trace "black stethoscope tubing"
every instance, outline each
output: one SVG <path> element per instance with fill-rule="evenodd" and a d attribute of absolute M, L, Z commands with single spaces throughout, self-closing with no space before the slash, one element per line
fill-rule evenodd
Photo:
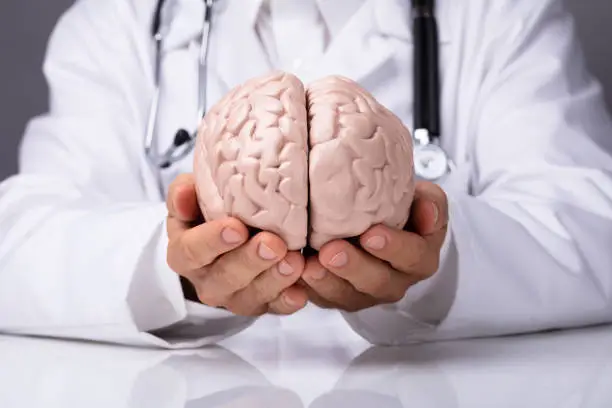
<path fill-rule="evenodd" d="M 441 134 L 440 123 L 440 108 L 439 59 L 438 30 L 435 15 L 435 0 L 412 0 L 413 18 L 414 52 L 414 129 L 426 129 L 433 138 L 439 138 Z"/>

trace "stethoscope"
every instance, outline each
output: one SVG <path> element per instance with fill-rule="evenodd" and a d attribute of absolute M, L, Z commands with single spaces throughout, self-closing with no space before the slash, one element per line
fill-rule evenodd
<path fill-rule="evenodd" d="M 449 157 L 441 147 L 439 63 L 438 29 L 435 14 L 435 0 L 412 0 L 414 42 L 414 129 L 413 134 L 415 175 L 420 179 L 439 183 L 451 172 L 453 165 Z M 188 156 L 195 146 L 196 132 L 191 133 L 184 129 L 177 130 L 171 146 L 159 155 L 155 148 L 157 136 L 156 127 L 160 101 L 162 49 L 163 41 L 162 26 L 163 8 L 166 0 L 158 0 L 153 19 L 152 32 L 156 48 L 155 71 L 155 90 L 146 128 L 144 148 L 147 159 L 157 171 L 168 168 Z M 197 124 L 206 115 L 207 75 L 208 55 L 214 0 L 203 0 L 205 4 L 199 62 L 198 76 L 199 86 Z"/>

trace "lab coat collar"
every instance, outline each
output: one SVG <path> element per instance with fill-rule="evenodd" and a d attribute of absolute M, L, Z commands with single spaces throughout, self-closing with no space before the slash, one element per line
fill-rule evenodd
<path fill-rule="evenodd" d="M 384 36 L 397 38 L 410 43 L 413 41 L 412 26 L 412 9 L 410 0 L 369 0 L 371 5 L 376 27 L 379 33 Z M 448 44 L 451 40 L 451 30 L 450 11 L 452 0 L 439 0 L 437 3 L 437 10 L 436 12 L 438 31 L 439 44 Z"/>
<path fill-rule="evenodd" d="M 321 63 L 321 71 L 329 73 L 339 73 L 358 82 L 362 82 L 393 58 L 397 52 L 397 41 L 388 41 L 391 37 L 409 44 L 413 41 L 411 26 L 411 11 L 410 2 L 406 0 L 368 0 L 346 25 L 341 32 L 332 42 Z M 448 41 L 449 37 L 447 27 L 442 28 L 445 24 L 448 2 L 439 14 L 441 28 L 439 37 L 441 45 Z"/>
<path fill-rule="evenodd" d="M 187 44 L 201 35 L 205 7 L 203 0 L 171 0 L 166 3 L 163 10 L 162 27 L 164 38 L 163 51 L 169 51 L 186 46 Z M 263 2 L 265 0 L 232 1 L 221 0 L 216 0 L 214 6 L 213 25 L 216 21 L 217 13 L 227 12 L 242 16 L 250 28 L 254 28 Z"/>
<path fill-rule="evenodd" d="M 315 2 L 322 16 L 327 29 L 330 31 L 333 37 L 337 36 L 344 26 L 361 6 L 366 3 L 367 0 L 307 0 Z M 249 5 L 250 8 L 255 8 L 258 10 L 250 13 L 253 15 L 253 25 L 255 25 L 259 10 L 265 5 L 270 3 L 271 0 L 258 0 Z"/>
<path fill-rule="evenodd" d="M 179 48 L 187 44 L 199 34 L 201 27 L 203 17 L 197 18 L 202 15 L 204 9 L 202 0 L 173 0 L 167 1 L 162 10 L 162 29 L 163 39 L 162 48 L 164 52 Z"/>
<path fill-rule="evenodd" d="M 408 43 L 412 43 L 410 0 L 363 0 L 364 4 L 352 15 L 332 42 L 321 63 L 321 72 L 337 72 L 349 77 L 358 82 L 374 72 L 394 55 L 396 49 L 391 42 L 383 40 L 391 37 Z M 212 45 L 219 61 L 216 73 L 229 89 L 252 78 L 266 73 L 273 69 L 265 51 L 256 34 L 255 27 L 263 0 L 236 1 L 218 0 L 216 3 L 213 30 L 216 23 L 221 44 Z M 168 23 L 164 51 L 184 46 L 201 35 L 203 10 L 203 0 L 172 0 L 168 5 L 165 19 Z M 451 5 L 447 0 L 439 0 L 438 12 L 439 40 L 442 45 L 450 41 L 451 23 L 449 16 Z M 337 1 L 345 2 L 350 0 L 319 0 L 329 11 Z M 330 21 L 339 17 L 326 13 Z"/>
<path fill-rule="evenodd" d="M 346 24 L 355 13 L 359 9 L 365 4 L 367 0 L 317 0 L 317 3 L 328 30 L 332 33 L 332 37 L 336 37 L 341 31 Z"/>
<path fill-rule="evenodd" d="M 332 33 L 332 37 L 337 37 L 351 19 L 368 1 L 373 9 L 376 26 L 381 34 L 410 42 L 412 41 L 411 23 L 407 23 L 411 18 L 411 0 L 316 0 L 327 28 Z M 263 6 L 268 0 L 248 0 L 239 6 L 237 1 L 230 2 L 234 7 L 233 12 L 241 11 L 246 14 L 251 27 L 255 28 L 259 14 Z M 437 12 L 439 36 L 440 43 L 448 43 L 450 39 L 449 35 L 448 6 L 444 1 L 440 1 Z"/>
<path fill-rule="evenodd" d="M 372 17 L 375 23 L 373 28 L 377 29 L 380 34 L 400 39 L 408 42 L 412 42 L 411 24 L 407 23 L 411 17 L 410 0 L 317 0 L 323 17 L 333 36 L 336 38 L 355 14 L 355 2 L 362 10 L 367 3 L 372 9 Z M 173 0 L 166 3 L 163 13 L 164 51 L 180 48 L 199 36 L 201 31 L 204 8 L 204 0 Z M 216 0 L 215 12 L 225 11 L 231 14 L 243 16 L 249 29 L 254 29 L 263 4 L 264 0 L 233 1 L 223 0 Z M 450 2 L 442 0 L 438 2 L 438 26 L 440 43 L 450 43 L 450 32 L 451 20 L 449 16 Z"/>

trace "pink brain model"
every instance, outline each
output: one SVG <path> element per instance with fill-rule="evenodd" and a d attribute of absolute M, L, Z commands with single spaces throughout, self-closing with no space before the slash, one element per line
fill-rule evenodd
<path fill-rule="evenodd" d="M 194 171 L 199 203 L 206 220 L 215 220 L 230 215 L 250 226 L 275 233 L 285 240 L 290 250 L 298 250 L 308 245 L 317 250 L 333 239 L 359 236 L 376 223 L 401 228 L 407 221 L 414 193 L 414 175 L 412 157 L 412 141 L 409 132 L 395 115 L 381 105 L 366 91 L 354 82 L 341 77 L 328 77 L 311 84 L 306 90 L 301 81 L 291 74 L 277 72 L 263 77 L 254 79 L 233 90 L 211 109 L 202 122 L 197 139 L 194 161 Z"/>

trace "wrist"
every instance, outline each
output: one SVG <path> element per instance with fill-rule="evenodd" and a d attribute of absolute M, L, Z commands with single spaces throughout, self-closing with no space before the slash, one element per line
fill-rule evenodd
<path fill-rule="evenodd" d="M 429 278 L 420 282 L 408 289 L 407 294 L 396 306 L 399 310 L 409 313 L 413 318 L 431 325 L 437 326 L 444 320 L 453 304 L 454 300 L 457 283 L 457 267 L 455 262 L 456 258 L 454 254 L 455 250 L 453 239 L 452 225 L 449 216 L 449 221 L 439 257 L 439 266 L 437 271 Z"/>

